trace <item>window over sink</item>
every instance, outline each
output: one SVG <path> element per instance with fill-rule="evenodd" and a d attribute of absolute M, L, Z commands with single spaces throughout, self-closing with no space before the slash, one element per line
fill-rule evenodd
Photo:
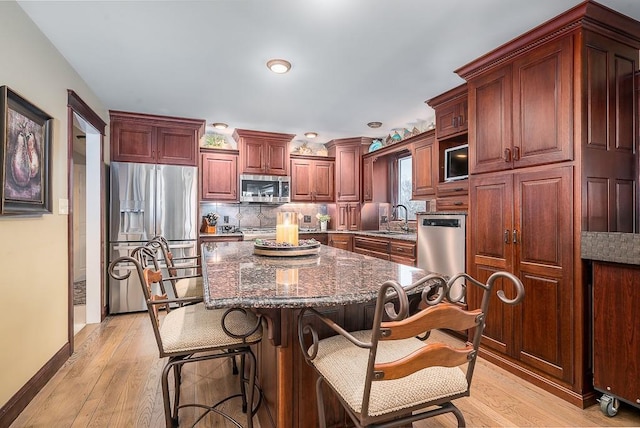
<path fill-rule="evenodd" d="M 396 186 L 392 187 L 393 191 L 392 200 L 396 201 L 395 204 L 400 204 L 406 206 L 407 212 L 408 220 L 416 220 L 416 212 L 422 212 L 426 211 L 426 201 L 416 200 L 411 200 L 412 196 L 412 190 L 413 186 L 412 179 L 412 157 L 410 155 L 397 158 L 395 173 Z"/>

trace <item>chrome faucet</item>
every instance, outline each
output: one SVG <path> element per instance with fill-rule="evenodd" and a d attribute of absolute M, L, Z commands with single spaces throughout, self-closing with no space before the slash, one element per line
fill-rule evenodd
<path fill-rule="evenodd" d="M 397 209 L 401 207 L 402 208 L 404 208 L 405 212 L 404 224 L 400 227 L 403 231 L 407 232 L 409 231 L 408 220 L 408 210 L 406 206 L 401 204 L 400 204 L 393 206 L 393 212 L 395 213 L 395 217 L 397 220 L 398 216 Z"/>

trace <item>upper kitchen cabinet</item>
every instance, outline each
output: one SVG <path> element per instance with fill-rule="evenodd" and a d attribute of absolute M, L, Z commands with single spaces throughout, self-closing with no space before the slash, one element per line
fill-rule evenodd
<path fill-rule="evenodd" d="M 291 198 L 292 202 L 332 202 L 334 199 L 334 173 L 335 161 L 333 158 L 313 156 L 297 155 L 291 155 Z"/>
<path fill-rule="evenodd" d="M 436 192 L 436 185 L 438 181 L 438 150 L 435 141 L 434 131 L 428 131 L 417 136 L 411 147 L 412 159 L 412 186 L 413 184 L 412 195 L 413 199 L 420 199 L 426 196 L 433 196 Z"/>
<path fill-rule="evenodd" d="M 237 141 L 240 154 L 240 169 L 242 174 L 257 174 L 287 176 L 289 175 L 289 143 L 294 138 L 295 134 L 287 134 L 257 131 L 240 129 L 236 129 L 233 134 L 233 138 Z"/>
<path fill-rule="evenodd" d="M 468 108 L 467 85 L 466 83 L 427 101 L 427 104 L 435 109 L 436 139 L 441 140 L 467 134 L 468 128 Z"/>
<path fill-rule="evenodd" d="M 110 111 L 111 131 L 111 161 L 150 163 L 196 166 L 198 165 L 198 154 L 199 140 L 204 131 L 205 124 L 203 120 L 181 118 L 115 111 Z"/>
<path fill-rule="evenodd" d="M 574 37 L 568 36 L 537 45 L 525 54 L 506 61 L 496 69 L 470 78 L 468 87 L 469 93 L 469 110 L 470 172 L 479 173 L 544 164 L 573 159 L 573 121 Z"/>
<path fill-rule="evenodd" d="M 335 158 L 335 197 L 336 202 L 360 202 L 361 164 L 361 155 L 371 142 L 371 138 L 359 137 L 356 138 L 352 138 L 332 140 L 326 144 L 330 156 Z"/>
<path fill-rule="evenodd" d="M 205 149 L 201 149 L 201 200 L 229 201 L 238 201 L 238 195 L 237 190 L 238 186 L 237 166 L 238 162 L 238 150 Z"/>

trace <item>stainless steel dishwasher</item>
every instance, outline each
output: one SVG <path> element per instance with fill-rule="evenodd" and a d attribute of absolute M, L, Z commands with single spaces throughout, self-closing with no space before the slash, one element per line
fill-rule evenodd
<path fill-rule="evenodd" d="M 466 214 L 452 214 L 424 213 L 417 215 L 417 239 L 418 251 L 417 266 L 428 271 L 439 273 L 448 276 L 452 276 L 458 273 L 465 272 L 466 266 Z M 462 291 L 463 280 L 458 280 L 452 288 L 452 297 L 457 297 Z"/>

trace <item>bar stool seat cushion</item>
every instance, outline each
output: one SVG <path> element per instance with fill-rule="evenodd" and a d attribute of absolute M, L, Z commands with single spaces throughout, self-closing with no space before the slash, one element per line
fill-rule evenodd
<path fill-rule="evenodd" d="M 369 408 L 369 415 L 377 416 L 466 392 L 468 388 L 465 373 L 458 367 L 437 367 L 423 369 L 401 379 L 374 381 L 371 388 Z M 314 366 L 356 413 L 361 413 L 369 350 L 355 346 L 340 334 L 320 341 L 317 355 L 313 362 Z M 427 343 L 414 338 L 389 341 L 379 341 L 376 363 L 393 361 L 426 345 Z M 372 331 L 351 332 L 358 340 L 369 341 Z"/>
<path fill-rule="evenodd" d="M 194 305 L 185 306 L 172 310 L 166 314 L 159 331 L 162 341 L 164 352 L 168 354 L 172 354 L 190 351 L 194 352 L 214 348 L 229 348 L 237 345 L 241 346 L 244 341 L 229 336 L 220 328 L 225 309 L 206 309 L 202 303 Z M 226 319 L 226 326 L 230 332 L 239 334 L 251 331 L 257 323 L 257 316 L 248 310 L 246 315 L 239 312 L 231 312 Z M 246 339 L 245 343 L 251 344 L 260 341 L 262 334 L 261 327 Z"/>

